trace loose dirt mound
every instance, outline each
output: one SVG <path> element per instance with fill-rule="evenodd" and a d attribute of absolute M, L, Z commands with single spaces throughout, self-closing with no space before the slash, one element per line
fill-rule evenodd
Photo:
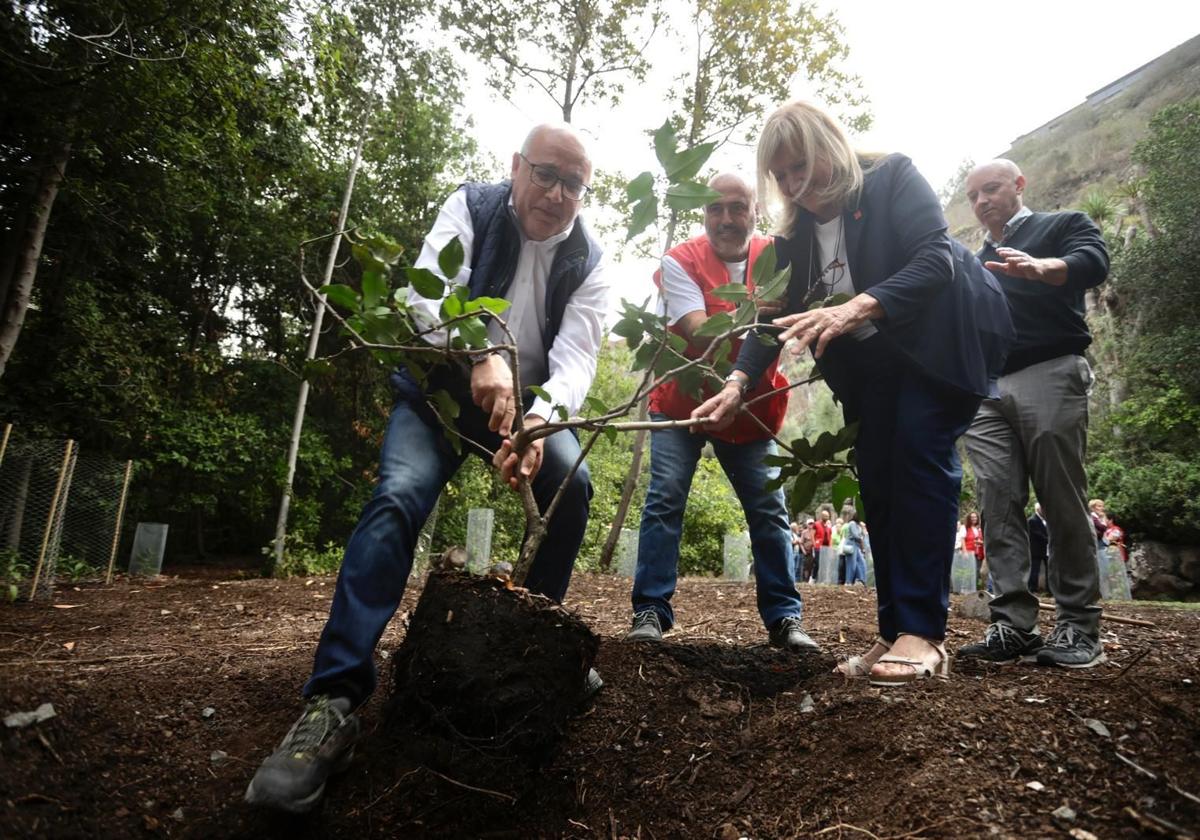
<path fill-rule="evenodd" d="M 602 638 L 596 665 L 607 683 L 594 706 L 568 722 L 565 741 L 542 771 L 485 779 L 399 759 L 400 745 L 382 729 L 382 696 L 362 711 L 368 733 L 350 770 L 331 784 L 325 807 L 303 820 L 283 820 L 254 811 L 239 801 L 246 782 L 298 713 L 300 692 L 327 609 L 333 581 L 171 580 L 60 592 L 54 605 L 0 606 L 0 714 L 54 704 L 57 718 L 0 733 L 0 837 L 512 837 L 649 838 L 758 837 L 1069 837 L 1183 836 L 1200 826 L 1200 625 L 1200 613 L 1137 605 L 1112 610 L 1156 621 L 1156 629 L 1104 624 L 1108 665 L 1086 672 L 961 667 L 949 682 L 883 692 L 833 675 L 834 656 L 862 652 L 873 638 L 873 595 L 859 590 L 803 586 L 806 626 L 827 655 L 797 659 L 765 647 L 751 585 L 685 580 L 676 599 L 679 626 L 662 646 L 621 643 L 628 622 L 628 580 L 580 575 L 567 602 Z M 417 593 L 411 590 L 379 649 L 397 651 Z M 984 625 L 954 617 L 949 648 L 976 638 Z M 389 661 L 381 655 L 382 684 L 390 685 Z"/>

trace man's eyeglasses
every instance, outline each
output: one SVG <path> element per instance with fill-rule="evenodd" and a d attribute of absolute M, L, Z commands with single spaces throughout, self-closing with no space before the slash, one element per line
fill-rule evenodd
<path fill-rule="evenodd" d="M 556 184 L 561 184 L 564 197 L 574 201 L 581 201 L 592 189 L 577 179 L 560 176 L 554 167 L 546 165 L 533 163 L 523 153 L 519 153 L 521 158 L 530 166 L 530 180 L 537 186 L 546 190 L 553 190 Z"/>

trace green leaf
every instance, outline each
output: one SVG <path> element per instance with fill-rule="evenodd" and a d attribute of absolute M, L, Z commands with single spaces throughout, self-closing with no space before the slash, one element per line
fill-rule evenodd
<path fill-rule="evenodd" d="M 814 459 L 823 461 L 828 460 L 834 456 L 837 451 L 837 437 L 832 433 L 828 431 L 821 433 L 813 446 Z"/>
<path fill-rule="evenodd" d="M 569 421 L 569 414 L 563 405 L 555 405 L 553 409 L 561 421 L 565 422 Z"/>
<path fill-rule="evenodd" d="M 794 459 L 790 456 L 780 455 L 769 455 L 763 456 L 762 463 L 768 466 L 782 467 L 790 465 L 794 463 Z"/>
<path fill-rule="evenodd" d="M 814 497 L 819 483 L 818 475 L 815 471 L 809 470 L 798 474 L 793 483 L 788 498 L 788 510 L 793 514 L 807 509 Z"/>
<path fill-rule="evenodd" d="M 364 271 L 362 278 L 363 298 L 364 308 L 371 308 L 377 306 L 380 300 L 387 299 L 387 282 L 383 271 L 377 267 L 373 267 Z"/>
<path fill-rule="evenodd" d="M 852 499 L 859 493 L 859 482 L 849 475 L 843 475 L 833 482 L 832 491 L 832 498 L 835 508 L 843 507 L 845 500 Z"/>
<path fill-rule="evenodd" d="M 645 171 L 629 182 L 626 186 L 626 193 L 629 201 L 632 203 L 638 202 L 651 196 L 654 184 L 654 178 L 651 172 Z"/>
<path fill-rule="evenodd" d="M 766 301 L 775 301 L 781 299 L 786 293 L 791 277 L 791 272 L 790 268 L 777 271 L 765 284 L 760 286 L 756 285 L 755 294 L 755 299 Z"/>
<path fill-rule="evenodd" d="M 657 345 L 650 343 L 645 343 L 636 349 L 634 356 L 633 370 L 644 370 L 649 366 L 656 353 Z"/>
<path fill-rule="evenodd" d="M 713 200 L 721 197 L 721 194 L 703 184 L 689 181 L 670 185 L 666 192 L 666 203 L 672 210 L 683 211 L 701 207 Z"/>
<path fill-rule="evenodd" d="M 673 183 L 690 180 L 695 178 L 702 166 L 709 158 L 716 147 L 716 143 L 703 143 L 677 154 L 673 159 L 671 165 L 665 167 L 668 178 Z"/>
<path fill-rule="evenodd" d="M 751 273 L 751 282 L 756 288 L 766 285 L 775 271 L 778 262 L 774 239 L 756 258 Z"/>
<path fill-rule="evenodd" d="M 749 291 L 743 284 L 737 283 L 729 283 L 711 290 L 713 294 L 720 299 L 733 302 L 740 302 L 746 300 L 749 296 Z"/>
<path fill-rule="evenodd" d="M 757 318 L 757 308 L 751 301 L 746 301 L 740 305 L 735 314 L 733 320 L 734 327 L 740 327 L 747 326 L 755 322 Z"/>
<path fill-rule="evenodd" d="M 355 290 L 344 284 L 332 284 L 320 288 L 319 292 L 325 295 L 327 300 L 343 308 L 356 311 L 360 305 L 360 296 Z"/>
<path fill-rule="evenodd" d="M 431 271 L 425 268 L 408 267 L 404 270 L 409 283 L 421 296 L 431 300 L 438 300 L 443 296 L 445 289 L 444 281 Z"/>
<path fill-rule="evenodd" d="M 374 267 L 382 268 L 386 268 L 386 265 L 376 257 L 374 253 L 366 245 L 358 244 L 352 244 L 351 251 L 353 256 L 363 270 Z"/>
<path fill-rule="evenodd" d="M 840 452 L 849 449 L 854 446 L 856 441 L 859 427 L 858 420 L 847 425 L 836 433 L 837 443 L 837 448 L 835 451 Z"/>
<path fill-rule="evenodd" d="M 463 301 L 459 296 L 451 294 L 445 297 L 441 306 L 441 316 L 445 321 L 463 314 Z"/>
<path fill-rule="evenodd" d="M 657 199 L 653 194 L 633 205 L 631 218 L 628 224 L 626 241 L 632 240 L 636 236 L 642 233 L 652 223 L 656 221 L 658 213 L 658 204 Z"/>
<path fill-rule="evenodd" d="M 429 398 L 434 404 L 434 408 L 443 420 L 447 420 L 457 418 L 460 412 L 460 407 L 447 391 L 440 389 L 433 392 Z"/>
<path fill-rule="evenodd" d="M 494 315 L 499 315 L 508 310 L 511 305 L 510 301 L 500 298 L 496 298 L 483 296 L 478 298 L 473 299 L 481 308 Z"/>
<path fill-rule="evenodd" d="M 527 389 L 537 397 L 548 402 L 554 402 L 548 392 L 540 386 L 532 385 Z"/>
<path fill-rule="evenodd" d="M 589 414 L 597 416 L 607 414 L 609 409 L 604 402 L 597 398 L 592 396 L 587 396 L 584 401 L 583 406 Z"/>
<path fill-rule="evenodd" d="M 604 426 L 602 430 L 606 438 L 611 445 L 617 443 L 619 434 L 615 428 L 611 426 Z"/>
<path fill-rule="evenodd" d="M 733 326 L 733 317 L 728 313 L 717 313 L 707 319 L 694 333 L 694 337 L 715 337 L 729 331 Z"/>
<path fill-rule="evenodd" d="M 478 317 L 472 317 L 457 323 L 456 328 L 468 347 L 479 348 L 487 346 L 487 327 Z"/>
<path fill-rule="evenodd" d="M 669 172 L 675 162 L 677 156 L 676 151 L 678 144 L 678 138 L 674 129 L 668 119 L 653 135 L 656 155 L 664 170 Z"/>
<path fill-rule="evenodd" d="M 448 280 L 453 280 L 458 274 L 464 261 L 464 250 L 457 234 L 440 251 L 438 257 L 438 264 L 444 277 Z"/>

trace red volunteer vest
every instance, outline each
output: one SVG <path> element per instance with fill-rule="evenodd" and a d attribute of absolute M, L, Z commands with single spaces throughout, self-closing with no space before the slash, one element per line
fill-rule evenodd
<path fill-rule="evenodd" d="M 702 234 L 671 249 L 667 254 L 677 261 L 703 294 L 707 316 L 733 311 L 736 307 L 734 303 L 720 299 L 712 290 L 729 283 L 727 267 L 714 252 L 706 235 Z M 672 379 L 656 388 L 650 394 L 649 410 L 663 414 L 672 419 L 687 419 L 700 402 L 712 396 L 718 388 L 705 384 L 699 402 L 688 394 Z M 780 431 L 786 412 L 789 392 L 784 391 L 758 402 L 749 411 L 774 433 Z M 759 441 L 770 437 L 764 429 L 743 413 L 725 430 L 710 433 L 712 437 L 732 443 Z M 786 378 L 778 371 L 777 360 L 772 362 L 760 381 L 745 394 L 746 401 L 788 385 Z M 747 288 L 754 289 L 751 279 L 755 259 L 772 240 L 755 234 L 750 244 L 746 276 Z M 736 359 L 742 340 L 735 339 L 728 358 L 731 362 Z M 654 283 L 662 290 L 662 278 L 660 269 L 654 273 Z M 687 356 L 695 358 L 689 346 Z M 677 327 L 672 325 L 671 331 L 679 334 Z"/>

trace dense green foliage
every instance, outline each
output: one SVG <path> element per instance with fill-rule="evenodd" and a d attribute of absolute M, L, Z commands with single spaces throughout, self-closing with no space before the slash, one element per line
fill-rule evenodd
<path fill-rule="evenodd" d="M 1106 371 L 1112 387 L 1120 387 L 1119 404 L 1101 414 L 1093 425 L 1090 471 L 1092 495 L 1105 498 L 1110 511 L 1134 534 L 1168 541 L 1200 543 L 1200 366 L 1195 363 L 1200 337 L 1195 314 L 1200 310 L 1200 226 L 1200 174 L 1195 166 L 1200 153 L 1200 103 L 1200 99 L 1164 108 L 1151 122 L 1149 135 L 1135 146 L 1134 157 L 1146 173 L 1137 193 L 1143 198 L 1156 235 L 1138 235 L 1114 260 L 1111 283 L 1118 302 L 1105 327 L 1114 362 Z"/>
<path fill-rule="evenodd" d="M 0 411 L 22 436 L 74 436 L 84 452 L 135 458 L 140 464 L 127 518 L 171 523 L 170 557 L 234 552 L 253 556 L 270 539 L 312 305 L 298 284 L 298 243 L 330 232 L 356 134 L 370 116 L 351 220 L 367 222 L 415 248 L 452 181 L 475 166 L 457 109 L 460 73 L 443 52 L 425 47 L 414 27 L 426 7 L 409 2 L 310 4 L 280 0 L 193 0 L 171 3 L 54 1 L 19 5 L 4 30 L 0 69 L 6 80 L 0 102 L 0 211 L 6 234 L 4 261 L 11 260 L 14 235 L 27 223 L 31 184 L 48 147 L 66 138 L 73 151 L 50 219 L 29 314 L 0 392 Z M 368 492 L 388 403 L 384 370 L 371 360 L 350 355 L 314 383 L 296 483 L 292 534 L 308 547 L 344 540 Z M 355 264 L 340 259 L 339 278 L 357 282 Z M 317 274 L 324 255 L 309 249 L 307 271 Z M 325 335 L 322 346 L 337 347 L 337 335 Z"/>

